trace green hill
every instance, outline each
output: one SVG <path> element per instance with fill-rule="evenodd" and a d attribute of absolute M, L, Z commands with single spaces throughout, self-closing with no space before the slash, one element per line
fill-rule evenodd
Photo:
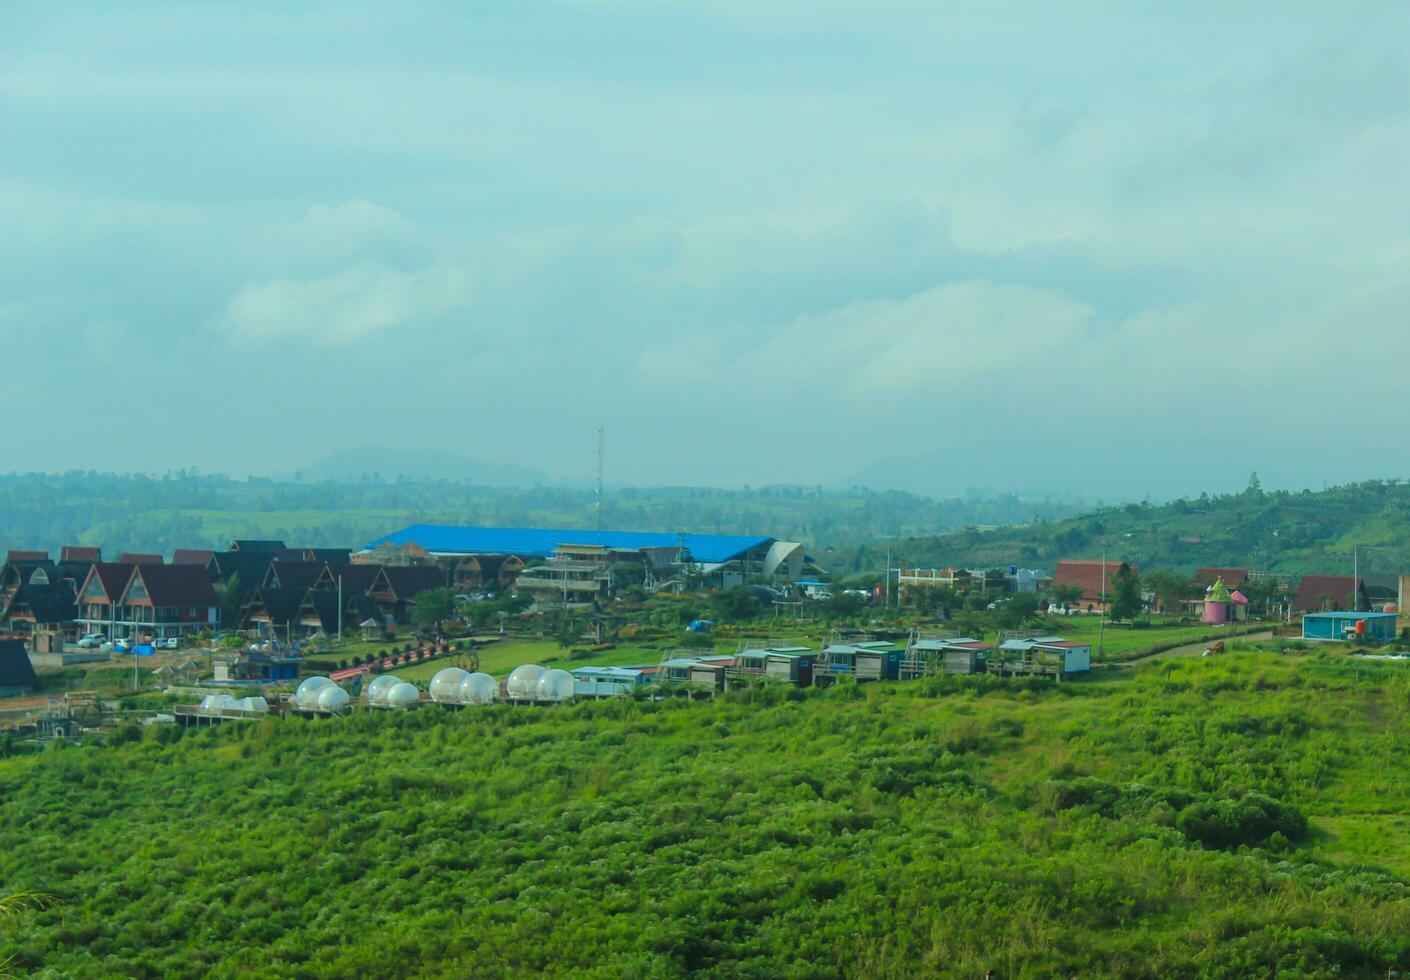
<path fill-rule="evenodd" d="M 920 566 L 1004 567 L 1014 565 L 1052 569 L 1061 558 L 1101 558 L 1104 546 L 1111 559 L 1132 561 L 1145 569 L 1159 568 L 1188 572 L 1199 566 L 1238 566 L 1296 575 L 1308 573 L 1352 574 L 1352 548 L 1359 549 L 1361 571 L 1397 571 L 1410 568 L 1410 486 L 1397 480 L 1378 480 L 1315 491 L 1263 491 L 1254 484 L 1243 493 L 1174 501 L 1157 507 L 1143 502 L 1105 508 L 1070 518 L 986 530 L 968 529 L 946 534 L 901 538 L 889 546 L 893 557 Z M 831 567 L 843 573 L 883 568 L 887 552 L 885 544 L 832 552 Z"/>
<path fill-rule="evenodd" d="M 1352 667 L 1334 654 L 1238 654 L 1214 660 L 1188 659 L 1062 685 L 958 679 L 802 691 L 780 687 L 732 694 L 712 703 L 612 701 L 541 710 L 507 707 L 236 725 L 177 737 L 174 727 L 122 732 L 123 745 L 61 749 L 0 761 L 0 879 L 6 890 L 52 892 L 62 906 L 30 914 L 0 941 L 12 972 L 59 977 L 716 976 L 720 977 L 1049 976 L 1381 976 L 1410 958 L 1410 759 L 1403 747 L 1410 687 L 1400 665 Z"/>

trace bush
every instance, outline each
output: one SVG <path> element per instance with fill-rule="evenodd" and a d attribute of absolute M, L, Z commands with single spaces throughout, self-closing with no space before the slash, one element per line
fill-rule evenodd
<path fill-rule="evenodd" d="M 1194 803 L 1181 810 L 1176 822 L 1177 828 L 1190 839 L 1212 849 L 1232 849 L 1242 845 L 1253 846 L 1267 841 L 1275 832 L 1290 840 L 1301 839 L 1307 832 L 1307 818 L 1294 807 L 1258 794 L 1247 794 L 1238 799 L 1225 798 Z"/>

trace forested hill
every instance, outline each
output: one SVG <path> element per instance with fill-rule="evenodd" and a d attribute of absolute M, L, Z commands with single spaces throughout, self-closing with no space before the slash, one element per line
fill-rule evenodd
<path fill-rule="evenodd" d="M 1165 505 L 1134 504 L 1104 508 L 1068 519 L 982 531 L 972 529 L 895 541 L 890 546 L 893 556 L 921 566 L 1003 567 L 1015 564 L 1052 570 L 1060 558 L 1101 558 L 1104 545 L 1111 560 L 1127 560 L 1144 567 L 1188 571 L 1200 566 L 1239 566 L 1295 574 L 1351 574 L 1353 547 L 1359 550 L 1361 572 L 1410 570 L 1410 486 L 1396 479 L 1349 484 L 1320 491 L 1263 491 L 1254 478 L 1243 493 L 1178 500 Z M 844 573 L 873 569 L 885 562 L 887 544 L 831 555 L 834 571 Z"/>
<path fill-rule="evenodd" d="M 358 546 L 377 536 L 415 521 L 513 527 L 534 526 L 595 528 L 595 492 L 583 487 L 494 488 L 442 480 L 367 480 L 311 483 L 185 474 L 152 477 L 73 472 L 60 475 L 0 475 L 0 549 L 56 549 L 63 544 L 100 545 L 109 553 L 131 550 L 170 553 L 175 547 L 224 547 L 236 537 L 277 537 L 302 546 Z M 936 500 L 902 492 L 838 491 L 817 487 L 771 486 L 735 490 L 691 487 L 609 488 L 605 498 L 603 522 L 612 529 L 757 534 L 806 542 L 810 547 L 853 548 L 876 541 L 984 525 L 1061 519 L 1085 509 L 1079 504 L 1026 499 L 1016 495 Z"/>

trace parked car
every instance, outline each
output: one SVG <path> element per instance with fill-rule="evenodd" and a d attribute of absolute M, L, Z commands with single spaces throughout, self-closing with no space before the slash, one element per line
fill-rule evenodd
<path fill-rule="evenodd" d="M 106 638 L 102 634 L 94 633 L 90 633 L 82 636 L 77 643 L 78 647 L 84 649 L 97 649 L 104 643 Z"/>
<path fill-rule="evenodd" d="M 131 648 L 131 642 L 123 637 L 114 641 L 111 646 L 111 651 L 117 653 L 127 653 Z"/>
<path fill-rule="evenodd" d="M 157 642 L 157 647 L 161 649 L 174 650 L 179 649 L 181 645 L 181 639 L 178 637 L 168 637 Z"/>
<path fill-rule="evenodd" d="M 812 600 L 829 600 L 835 597 L 833 595 L 830 591 L 822 590 L 816 590 L 808 594 Z"/>

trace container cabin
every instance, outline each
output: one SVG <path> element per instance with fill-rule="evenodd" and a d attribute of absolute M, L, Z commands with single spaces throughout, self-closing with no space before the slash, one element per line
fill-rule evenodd
<path fill-rule="evenodd" d="M 987 666 L 987 671 L 1005 676 L 1034 675 L 1051 676 L 1058 680 L 1068 676 L 1089 671 L 1091 663 L 1091 645 L 1052 636 L 1022 638 L 1016 637 L 1002 640 Z"/>
<path fill-rule="evenodd" d="M 807 687 L 813 683 L 817 654 L 811 650 L 793 648 L 768 651 L 765 660 L 765 678 L 772 682 L 785 682 Z"/>
<path fill-rule="evenodd" d="M 859 681 L 899 678 L 904 652 L 889 641 L 863 638 L 850 642 L 840 642 L 835 639 L 825 647 L 818 658 L 817 671 L 820 677 L 852 676 Z"/>
<path fill-rule="evenodd" d="M 1377 645 L 1393 642 L 1396 636 L 1397 614 L 1355 611 L 1307 613 L 1303 617 L 1303 639 L 1317 641 L 1349 641 Z"/>
<path fill-rule="evenodd" d="M 572 670 L 576 696 L 601 698 L 605 697 L 628 696 L 648 686 L 653 682 L 656 672 L 655 668 L 638 666 L 627 667 L 615 666 L 586 666 Z"/>
<path fill-rule="evenodd" d="M 726 671 L 727 681 L 736 687 L 751 680 L 769 677 L 778 679 L 782 668 L 775 667 L 771 672 L 768 659 L 773 655 L 786 656 L 806 656 L 810 658 L 807 668 L 811 673 L 816 652 L 807 647 L 787 645 L 774 645 L 758 640 L 746 640 L 741 643 Z"/>

